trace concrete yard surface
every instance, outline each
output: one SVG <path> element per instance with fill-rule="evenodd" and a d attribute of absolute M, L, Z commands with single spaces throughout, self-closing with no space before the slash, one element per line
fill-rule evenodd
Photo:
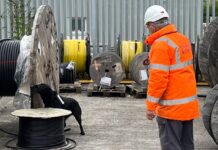
<path fill-rule="evenodd" d="M 79 102 L 83 112 L 82 117 L 83 125 L 86 135 L 80 135 L 80 130 L 78 125 L 75 119 L 71 116 L 67 121 L 67 125 L 72 129 L 66 133 L 65 137 L 73 139 L 77 142 L 76 150 L 160 150 L 160 144 L 158 134 L 158 129 L 157 125 L 156 120 L 148 121 L 145 116 L 145 106 L 144 99 L 137 99 L 132 97 L 128 95 L 124 98 L 118 97 L 87 97 L 85 93 L 77 94 L 79 93 L 61 93 L 62 96 L 73 97 Z M 9 114 L 14 110 L 13 104 L 13 97 L 2 97 L 0 100 L 0 128 L 17 134 L 18 128 L 18 120 L 19 119 Z M 205 129 L 201 118 L 194 121 L 194 140 L 196 150 L 217 150 L 218 146 L 214 142 Z M 0 131 L 0 150 L 8 149 L 3 145 L 8 141 L 14 137 L 4 133 Z M 202 107 L 205 98 L 199 98 L 201 106 Z M 16 145 L 16 140 L 9 144 Z"/>

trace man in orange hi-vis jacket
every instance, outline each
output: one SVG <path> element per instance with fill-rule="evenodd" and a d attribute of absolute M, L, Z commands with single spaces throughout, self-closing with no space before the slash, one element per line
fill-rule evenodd
<path fill-rule="evenodd" d="M 193 119 L 198 118 L 199 116 L 199 106 L 196 91 L 196 83 L 193 66 L 193 59 L 191 47 L 189 39 L 177 31 L 175 26 L 168 21 L 169 15 L 163 7 L 157 5 L 153 5 L 146 10 L 144 18 L 144 24 L 149 30 L 150 34 L 145 41 L 147 44 L 151 45 L 150 54 L 149 53 L 150 62 L 148 88 L 146 103 L 147 110 L 146 114 L 148 119 L 151 120 L 156 116 L 159 129 L 159 134 L 162 150 L 194 150 L 193 133 Z"/>

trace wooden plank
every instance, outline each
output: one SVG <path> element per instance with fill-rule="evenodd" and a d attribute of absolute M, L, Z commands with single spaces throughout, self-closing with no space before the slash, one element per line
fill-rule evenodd
<path fill-rule="evenodd" d="M 136 98 L 146 98 L 147 96 L 147 89 L 146 88 L 141 86 L 137 84 L 133 84 L 125 86 L 127 87 L 127 91 L 128 93 Z"/>
<path fill-rule="evenodd" d="M 88 84 L 93 83 L 93 80 L 80 80 L 78 81 L 82 84 Z M 135 81 L 129 80 L 123 80 L 119 83 L 122 84 L 131 84 Z"/>
<path fill-rule="evenodd" d="M 120 84 L 114 87 L 115 88 L 110 88 L 104 89 L 99 86 L 95 85 L 92 83 L 90 83 L 87 88 L 87 96 L 97 96 L 112 97 L 117 97 L 117 96 L 121 97 L 125 97 L 126 95 L 126 89 L 125 85 Z"/>
<path fill-rule="evenodd" d="M 208 86 L 210 85 L 206 82 L 197 82 L 197 86 Z"/>
<path fill-rule="evenodd" d="M 60 90 L 60 92 L 63 93 L 75 92 L 78 93 L 82 92 L 82 87 L 80 82 L 76 82 L 73 84 L 60 84 L 60 88 L 59 86 Z"/>

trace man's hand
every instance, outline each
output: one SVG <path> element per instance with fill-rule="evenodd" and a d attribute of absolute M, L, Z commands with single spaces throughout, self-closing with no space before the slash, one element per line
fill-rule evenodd
<path fill-rule="evenodd" d="M 147 110 L 146 112 L 146 116 L 148 120 L 153 120 L 153 119 L 156 115 L 155 111 L 153 111 Z"/>

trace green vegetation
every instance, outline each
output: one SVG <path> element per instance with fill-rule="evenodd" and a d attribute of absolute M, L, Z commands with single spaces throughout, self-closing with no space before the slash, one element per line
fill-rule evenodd
<path fill-rule="evenodd" d="M 30 0 L 29 1 L 25 3 L 25 1 L 23 0 L 8 0 L 8 13 L 10 16 L 11 34 L 11 38 L 13 38 L 19 40 L 26 34 L 29 35 L 31 34 L 31 29 L 35 13 L 35 9 L 30 7 Z"/>
<path fill-rule="evenodd" d="M 206 22 L 206 17 L 207 5 L 207 1 L 209 0 L 204 0 L 203 9 L 204 9 L 203 12 L 204 10 L 203 15 L 203 21 Z M 218 16 L 218 0 L 216 0 L 215 3 L 215 16 Z M 213 3 L 212 5 L 212 0 L 210 0 L 209 9 L 209 16 L 212 16 L 212 7 Z"/>

